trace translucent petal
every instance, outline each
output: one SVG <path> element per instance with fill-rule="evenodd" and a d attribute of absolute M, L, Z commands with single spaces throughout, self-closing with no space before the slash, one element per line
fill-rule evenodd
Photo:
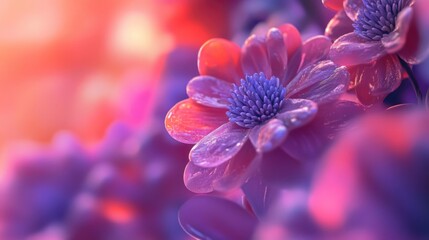
<path fill-rule="evenodd" d="M 214 191 L 214 190 L 223 191 L 229 190 L 240 186 L 248 177 L 253 170 L 256 160 L 259 157 L 250 142 L 247 142 L 238 154 L 228 161 L 216 167 L 208 168 L 196 166 L 193 162 L 189 162 L 185 169 L 184 176 L 184 181 L 187 188 L 191 191 L 197 193 L 206 193 Z"/>
<path fill-rule="evenodd" d="M 330 105 L 319 106 L 319 113 L 315 119 L 318 124 L 323 126 L 323 131 L 327 138 L 334 139 L 337 134 L 343 130 L 350 129 L 350 121 L 363 114 L 365 109 L 364 106 L 358 103 L 350 101 L 338 101 Z"/>
<path fill-rule="evenodd" d="M 355 21 L 357 18 L 358 12 L 361 7 L 363 7 L 363 0 L 344 0 L 344 10 L 349 18 L 353 21 Z"/>
<path fill-rule="evenodd" d="M 198 68 L 200 75 L 209 75 L 227 81 L 234 83 L 238 83 L 242 76 L 242 73 L 240 63 L 240 54 L 241 50 L 239 46 L 227 40 L 223 39 L 211 39 L 205 43 L 200 49 L 198 56 Z"/>
<path fill-rule="evenodd" d="M 272 74 L 280 79 L 283 79 L 285 72 L 287 64 L 287 51 L 286 47 L 284 43 L 283 35 L 281 31 L 275 28 L 273 28 L 268 31 L 266 38 L 266 43 L 268 58 L 272 70 Z"/>
<path fill-rule="evenodd" d="M 388 53 L 395 53 L 402 49 L 406 42 L 407 34 L 410 27 L 411 22 L 413 13 L 413 11 L 411 7 L 406 7 L 399 13 L 397 18 L 396 21 L 396 26 L 395 30 L 388 35 L 382 38 L 381 41 L 385 48 Z"/>
<path fill-rule="evenodd" d="M 189 97 L 198 103 L 206 106 L 220 108 L 228 108 L 229 103 L 228 99 L 231 95 L 230 93 L 232 89 L 232 84 L 228 82 L 209 76 L 197 76 L 190 81 L 187 86 L 186 90 Z"/>
<path fill-rule="evenodd" d="M 351 120 L 363 113 L 363 107 L 355 102 L 345 101 L 338 101 L 330 105 L 325 105 L 319 106 L 318 114 L 316 116 L 309 124 L 291 131 L 288 137 L 282 145 L 282 149 L 295 159 L 300 160 L 307 160 L 319 157 L 330 145 L 332 141 L 339 132 L 348 127 Z"/>
<path fill-rule="evenodd" d="M 327 7 L 333 10 L 338 11 L 342 9 L 343 7 L 343 0 L 322 0 L 322 3 Z"/>
<path fill-rule="evenodd" d="M 366 105 L 370 105 L 375 103 L 380 102 L 390 93 L 394 91 L 400 85 L 402 77 L 401 72 L 401 66 L 398 59 L 395 55 L 389 55 L 374 62 L 373 64 L 363 65 L 356 68 L 356 76 L 357 80 L 356 91 L 357 96 L 360 102 Z"/>
<path fill-rule="evenodd" d="M 189 156 L 190 160 L 196 165 L 202 167 L 214 167 L 218 166 L 227 161 L 236 155 L 243 146 L 247 139 L 249 130 L 245 128 L 240 127 L 234 123 L 228 122 L 221 126 L 217 129 L 212 132 L 199 141 L 191 150 Z"/>
<path fill-rule="evenodd" d="M 261 126 L 256 128 L 252 129 L 250 134 L 250 138 L 255 147 L 258 152 L 267 152 L 272 150 L 280 145 L 284 140 L 288 134 L 288 130 L 283 122 L 283 121 L 274 118 L 270 120 Z"/>
<path fill-rule="evenodd" d="M 180 209 L 178 215 L 180 224 L 185 231 L 192 236 L 199 239 L 251 239 L 254 230 L 258 222 L 255 217 L 233 202 L 222 198 L 207 196 L 197 196 L 187 201 Z"/>
<path fill-rule="evenodd" d="M 345 11 L 339 11 L 330 21 L 327 26 L 325 30 L 325 35 L 330 38 L 334 40 L 335 40 L 345 34 L 350 33 L 354 31 L 354 27 L 352 25 L 353 22 L 350 19 L 346 14 Z"/>
<path fill-rule="evenodd" d="M 299 72 L 297 76 L 286 86 L 286 98 L 293 98 L 308 99 L 320 104 L 338 99 L 347 89 L 349 84 L 349 73 L 345 67 L 339 67 L 331 61 L 322 61 L 315 64 L 311 65 Z"/>
<path fill-rule="evenodd" d="M 309 178 L 308 163 L 294 159 L 279 148 L 271 152 L 264 154 L 263 158 L 261 162 L 261 171 L 262 177 L 266 183 L 271 186 L 290 187 L 297 187 L 304 183 Z"/>
<path fill-rule="evenodd" d="M 356 65 L 369 63 L 387 54 L 381 41 L 370 41 L 363 38 L 354 33 L 349 33 L 337 39 L 333 44 L 331 48 L 330 54 L 331 60 L 340 65 L 347 66 L 352 66 Z"/>
<path fill-rule="evenodd" d="M 323 36 L 316 36 L 309 39 L 303 44 L 302 53 L 302 57 L 300 69 L 303 69 L 308 66 L 322 60 L 326 60 L 327 59 L 329 54 L 330 48 L 332 44 L 331 40 L 327 37 Z"/>
<path fill-rule="evenodd" d="M 308 123 L 317 115 L 318 107 L 316 103 L 310 100 L 304 99 L 285 99 L 283 103 L 283 107 L 281 111 L 275 118 L 282 120 L 283 122 L 289 130 L 303 126 Z"/>
<path fill-rule="evenodd" d="M 402 49 L 399 53 L 402 59 L 403 59 L 410 64 L 419 64 L 429 56 L 429 18 L 428 14 L 429 10 L 429 5 L 424 1 L 415 1 L 413 8 L 414 12 L 412 20 L 407 35 L 404 47 Z"/>
<path fill-rule="evenodd" d="M 302 40 L 299 30 L 291 24 L 284 24 L 278 27 L 278 29 L 283 33 L 283 37 L 287 50 L 287 54 L 289 60 L 292 56 L 296 54 L 298 50 L 302 47 Z"/>
<path fill-rule="evenodd" d="M 194 144 L 201 140 L 201 139 L 220 126 L 228 121 L 226 114 L 226 110 L 207 107 L 198 104 L 189 98 L 176 104 L 166 115 L 165 124 L 166 129 L 171 136 L 178 141 L 185 143 Z"/>
<path fill-rule="evenodd" d="M 263 72 L 267 77 L 271 77 L 271 68 L 268 59 L 266 44 L 263 38 L 259 37 L 255 35 L 253 35 L 248 38 L 244 44 L 242 51 L 242 67 L 245 74 L 249 75 L 253 75 L 254 73 L 258 73 Z"/>
<path fill-rule="evenodd" d="M 248 201 L 251 206 L 251 210 L 260 218 L 264 216 L 270 208 L 271 205 L 276 201 L 279 191 L 277 188 L 270 187 L 262 178 L 261 174 L 258 173 L 253 176 L 241 187 L 245 196 L 246 200 Z"/>

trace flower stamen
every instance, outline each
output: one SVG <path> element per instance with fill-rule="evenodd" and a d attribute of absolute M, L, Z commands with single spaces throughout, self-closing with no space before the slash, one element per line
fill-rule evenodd
<path fill-rule="evenodd" d="M 240 126 L 250 128 L 259 125 L 276 116 L 282 106 L 286 90 L 280 83 L 279 78 L 273 76 L 268 80 L 262 71 L 260 74 L 256 73 L 252 75 L 246 75 L 245 79 L 241 79 L 241 86 L 234 85 L 233 89 L 231 93 L 231 98 L 228 99 L 230 103 L 227 114 L 230 121 L 235 123 Z"/>
<path fill-rule="evenodd" d="M 360 9 L 358 14 L 357 19 L 353 25 L 356 33 L 360 36 L 369 40 L 377 41 L 390 33 L 395 29 L 396 25 L 396 20 L 400 11 L 406 7 L 411 5 L 412 1 L 410 0 L 363 0 L 364 6 Z"/>

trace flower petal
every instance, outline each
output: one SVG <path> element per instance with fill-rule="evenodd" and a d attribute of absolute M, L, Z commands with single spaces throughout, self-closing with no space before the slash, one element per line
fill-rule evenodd
<path fill-rule="evenodd" d="M 424 1 L 416 1 L 413 7 L 414 13 L 406 39 L 405 44 L 401 51 L 399 53 L 402 59 L 403 59 L 410 64 L 419 64 L 428 57 L 429 53 L 429 31 L 426 29 L 429 29 L 429 14 L 428 16 L 429 9 L 429 5 Z"/>
<path fill-rule="evenodd" d="M 268 186 L 266 182 L 262 178 L 261 174 L 258 172 L 253 176 L 241 187 L 245 196 L 246 200 L 251 204 L 251 210 L 255 213 L 258 218 L 262 218 L 270 208 L 270 207 L 277 199 L 279 193 L 279 189 Z"/>
<path fill-rule="evenodd" d="M 216 167 L 210 168 L 196 166 L 191 160 L 187 165 L 184 172 L 184 182 L 186 187 L 191 191 L 197 193 L 208 193 L 215 190 L 222 191 L 229 190 L 240 186 L 248 177 L 252 170 L 251 166 L 257 157 L 256 152 L 250 142 L 247 142 L 239 152 L 230 160 Z"/>
<path fill-rule="evenodd" d="M 284 79 L 279 79 L 281 80 L 281 84 L 284 86 L 288 85 L 291 80 L 295 77 L 301 64 L 302 58 L 302 47 L 300 47 L 288 62 L 288 63 Z"/>
<path fill-rule="evenodd" d="M 385 48 L 388 53 L 395 53 L 402 49 L 406 42 L 406 39 L 408 31 L 410 27 L 411 22 L 413 13 L 413 11 L 411 7 L 406 7 L 399 13 L 397 18 L 396 21 L 396 27 L 394 31 L 393 31 L 388 35 L 382 38 L 381 41 Z"/>
<path fill-rule="evenodd" d="M 350 127 L 350 122 L 357 117 L 364 113 L 364 108 L 361 104 L 351 101 L 338 101 L 331 105 L 325 105 L 320 107 L 318 116 L 316 120 L 319 124 L 323 125 L 324 133 L 329 139 L 334 139 L 337 134 L 342 131 Z"/>
<path fill-rule="evenodd" d="M 243 147 L 238 154 L 233 157 L 228 163 L 226 168 L 223 174 L 222 178 L 217 179 L 213 184 L 214 189 L 218 191 L 226 191 L 241 186 L 249 177 L 258 165 L 260 161 L 260 157 L 250 142 L 246 142 Z"/>
<path fill-rule="evenodd" d="M 283 142 L 286 137 L 288 133 L 288 129 L 287 129 L 282 121 L 275 118 L 260 126 L 251 130 L 250 137 L 253 144 L 258 152 L 267 152 L 272 150 L 277 147 Z"/>
<path fill-rule="evenodd" d="M 200 75 L 208 75 L 234 83 L 238 83 L 242 76 L 240 65 L 240 54 L 241 50 L 239 46 L 227 40 L 223 39 L 212 39 L 204 43 L 199 52 L 198 57 L 198 68 Z"/>
<path fill-rule="evenodd" d="M 304 99 L 285 99 L 283 103 L 283 107 L 280 112 L 276 117 L 277 118 L 283 121 L 283 122 L 289 130 L 303 126 L 311 121 L 315 117 L 318 110 L 318 107 L 316 103 L 310 100 Z"/>
<path fill-rule="evenodd" d="M 326 7 L 331 9 L 337 11 L 341 10 L 343 7 L 343 0 L 322 0 L 322 2 Z"/>
<path fill-rule="evenodd" d="M 313 120 L 308 124 L 300 128 L 291 131 L 288 137 L 284 142 L 281 147 L 285 152 L 293 158 L 302 161 L 308 160 L 316 158 L 322 154 L 325 149 L 330 145 L 330 141 L 324 133 L 324 130 L 320 123 Z"/>
<path fill-rule="evenodd" d="M 272 72 L 271 71 L 270 65 L 268 61 L 268 57 L 267 53 L 266 44 L 263 38 L 255 35 L 251 35 L 246 41 L 242 49 L 242 57 L 241 61 L 243 70 L 245 74 L 249 75 L 253 75 L 254 73 L 258 73 L 263 72 L 268 78 L 271 77 Z"/>
<path fill-rule="evenodd" d="M 232 84 L 216 78 L 209 76 L 198 76 L 189 81 L 186 90 L 189 97 L 198 103 L 209 107 L 222 108 L 228 108 L 229 103 L 228 98 L 230 97 L 230 93 L 232 89 Z"/>
<path fill-rule="evenodd" d="M 335 40 L 345 34 L 350 33 L 354 31 L 354 27 L 352 26 L 353 22 L 350 19 L 346 14 L 345 11 L 339 11 L 330 21 L 327 26 L 325 30 L 325 35 L 330 38 L 334 40 Z"/>
<path fill-rule="evenodd" d="M 358 116 L 363 112 L 363 107 L 355 102 L 345 101 L 338 101 L 330 105 L 325 105 L 319 106 L 318 114 L 316 116 L 309 124 L 291 131 L 288 137 L 282 145 L 282 149 L 292 157 L 299 160 L 307 160 L 319 157 L 329 146 L 336 135 L 342 130 L 349 126 L 349 122 Z"/>
<path fill-rule="evenodd" d="M 287 64 L 287 50 L 284 41 L 282 32 L 276 28 L 273 28 L 268 31 L 266 38 L 266 43 L 268 58 L 272 70 L 272 74 L 280 79 L 283 79 L 285 72 Z"/>
<path fill-rule="evenodd" d="M 349 18 L 353 21 L 355 21 L 357 18 L 358 13 L 360 8 L 362 8 L 364 4 L 363 1 L 364 0 L 344 0 L 344 6 L 343 4 L 344 10 Z"/>
<path fill-rule="evenodd" d="M 299 31 L 291 24 L 282 24 L 278 29 L 283 33 L 283 37 L 287 50 L 287 54 L 289 60 L 293 55 L 295 55 L 296 54 L 298 50 L 302 47 L 302 39 Z"/>
<path fill-rule="evenodd" d="M 233 202 L 222 198 L 207 196 L 197 196 L 187 201 L 180 209 L 178 215 L 180 224 L 185 231 L 192 236 L 199 239 L 251 239 L 254 230 L 258 222 L 257 219 L 245 210 Z"/>
<path fill-rule="evenodd" d="M 331 40 L 328 37 L 319 35 L 311 38 L 306 41 L 303 45 L 302 52 L 302 57 L 301 64 L 299 68 L 299 69 L 303 69 L 306 67 L 319 61 L 328 59 L 330 48 L 332 44 Z"/>
<path fill-rule="evenodd" d="M 401 66 L 398 59 L 395 55 L 389 55 L 385 57 L 378 60 L 371 64 L 363 65 L 356 68 L 355 74 L 357 79 L 356 92 L 358 98 L 360 102 L 366 105 L 370 105 L 383 100 L 388 94 L 392 92 L 399 87 L 402 78 L 401 71 Z"/>
<path fill-rule="evenodd" d="M 296 74 L 301 63 L 302 57 L 302 40 L 301 36 L 299 32 L 293 25 L 289 24 L 284 24 L 279 27 L 279 30 L 283 33 L 283 37 L 287 51 L 288 64 L 286 70 L 285 76 L 281 81 L 282 85 L 287 85 L 290 81 Z"/>
<path fill-rule="evenodd" d="M 308 180 L 307 163 L 297 160 L 293 158 L 280 149 L 273 150 L 275 151 L 264 154 L 263 158 L 261 162 L 261 171 L 262 177 L 266 183 L 270 186 L 285 187 L 296 187 L 301 185 L 306 180 Z"/>
<path fill-rule="evenodd" d="M 212 132 L 199 141 L 191 150 L 189 156 L 190 160 L 196 165 L 202 167 L 214 167 L 218 166 L 227 161 L 236 155 L 242 147 L 247 140 L 249 130 L 245 128 L 240 127 L 234 123 L 229 122 L 224 124 L 217 129 Z"/>
<path fill-rule="evenodd" d="M 189 98 L 176 104 L 166 115 L 165 124 L 166 129 L 171 136 L 176 140 L 183 143 L 195 144 L 208 134 L 229 120 L 226 115 L 226 110 L 207 107 L 198 104 Z"/>
<path fill-rule="evenodd" d="M 332 60 L 339 65 L 350 66 L 369 63 L 387 54 L 381 41 L 369 41 L 361 37 L 354 33 L 349 33 L 337 39 L 333 44 L 330 51 L 330 56 Z"/>
<path fill-rule="evenodd" d="M 328 102 L 337 99 L 346 91 L 349 84 L 349 74 L 345 67 L 339 67 L 331 61 L 322 61 L 312 65 L 299 72 L 297 76 L 286 86 L 286 98 L 299 98 L 312 100 L 320 104 Z"/>

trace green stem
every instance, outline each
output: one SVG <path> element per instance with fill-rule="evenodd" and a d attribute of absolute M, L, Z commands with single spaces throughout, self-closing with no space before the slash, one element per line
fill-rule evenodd
<path fill-rule="evenodd" d="M 418 105 L 423 104 L 423 95 L 421 91 L 420 87 L 411 68 L 409 64 L 402 59 L 402 58 L 398 56 L 399 61 L 402 67 L 407 73 L 412 84 L 417 100 Z"/>

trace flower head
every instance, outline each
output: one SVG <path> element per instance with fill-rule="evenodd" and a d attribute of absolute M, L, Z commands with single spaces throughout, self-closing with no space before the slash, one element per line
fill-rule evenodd
<path fill-rule="evenodd" d="M 333 119 L 337 117 L 341 123 L 353 114 L 344 114 L 345 105 L 354 110 L 356 105 L 351 103 L 340 104 L 338 115 L 328 111 L 327 105 L 338 106 L 337 101 L 348 87 L 349 75 L 344 67 L 339 67 L 327 59 L 331 41 L 323 36 L 317 36 L 302 44 L 299 32 L 291 25 L 287 24 L 276 28 L 270 29 L 265 36 L 253 35 L 247 39 L 242 49 L 233 43 L 222 39 L 211 39 L 200 48 L 198 67 L 201 75 L 194 78 L 186 85 L 189 98 L 175 105 L 167 114 L 165 123 L 167 130 L 172 137 L 181 142 L 195 144 L 189 155 L 190 161 L 185 170 L 185 183 L 190 190 L 197 192 L 209 192 L 215 190 L 226 190 L 240 185 L 245 181 L 252 168 L 264 154 L 275 151 L 277 156 L 284 162 L 313 157 L 336 127 L 332 127 Z M 270 161 L 261 160 L 262 164 L 278 164 L 274 157 Z"/>
<path fill-rule="evenodd" d="M 419 8 L 426 6 L 423 1 L 403 0 L 343 0 L 343 7 L 327 26 L 326 35 L 336 40 L 331 48 L 330 57 L 337 64 L 347 66 L 351 74 L 351 87 L 355 87 L 357 96 L 362 103 L 369 105 L 382 101 L 387 95 L 399 87 L 403 76 L 399 57 L 409 64 L 418 64 L 428 55 L 429 39 L 426 32 L 428 22 L 422 16 L 422 12 Z M 339 1 L 325 1 L 330 3 L 329 8 L 333 3 L 339 10 Z"/>

